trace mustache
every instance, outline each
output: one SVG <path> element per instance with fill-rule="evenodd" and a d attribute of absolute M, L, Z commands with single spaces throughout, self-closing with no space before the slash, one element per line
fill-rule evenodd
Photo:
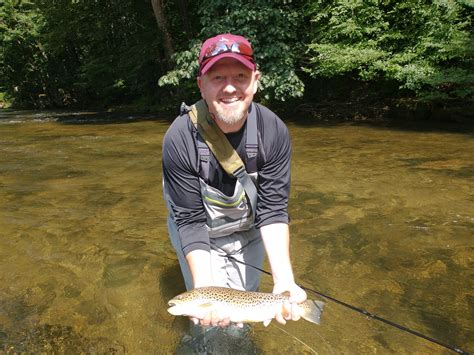
<path fill-rule="evenodd" d="M 246 113 L 247 113 L 245 109 L 241 107 L 226 110 L 220 107 L 216 107 L 216 118 L 228 124 L 234 124 L 239 122 L 246 118 Z"/>

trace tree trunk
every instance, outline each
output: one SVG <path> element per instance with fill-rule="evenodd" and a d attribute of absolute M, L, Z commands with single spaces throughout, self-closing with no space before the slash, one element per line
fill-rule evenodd
<path fill-rule="evenodd" d="M 188 15 L 187 4 L 187 0 L 178 0 L 179 11 L 187 38 L 189 41 L 192 37 L 192 33 L 191 26 Z"/>
<path fill-rule="evenodd" d="M 164 13 L 163 6 L 163 0 L 151 0 L 152 5 L 155 17 L 158 27 L 163 35 L 164 41 L 163 45 L 167 62 L 171 65 L 171 57 L 174 52 L 173 40 L 170 33 L 168 29 L 168 24 Z"/>

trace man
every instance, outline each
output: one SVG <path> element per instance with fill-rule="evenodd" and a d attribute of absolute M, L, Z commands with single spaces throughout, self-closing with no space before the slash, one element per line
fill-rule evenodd
<path fill-rule="evenodd" d="M 164 193 L 169 211 L 168 226 L 171 240 L 176 250 L 187 289 L 206 286 L 221 286 L 247 290 L 257 290 L 260 280 L 260 272 L 235 260 L 258 267 L 262 266 L 265 250 L 271 267 L 275 293 L 290 292 L 290 302 L 287 306 L 289 315 L 285 317 L 278 315 L 276 319 L 284 325 L 288 319 L 299 320 L 298 312 L 291 312 L 292 307 L 306 299 L 306 292 L 295 284 L 289 254 L 288 203 L 290 180 L 291 145 L 287 128 L 277 116 L 265 107 L 253 102 L 260 76 L 255 63 L 251 45 L 245 37 L 229 34 L 221 34 L 204 41 L 200 52 L 197 82 L 211 125 L 217 125 L 245 164 L 244 177 L 253 177 L 246 180 L 227 174 L 213 153 L 209 153 L 209 146 L 191 119 L 189 109 L 184 109 L 167 131 L 163 144 L 163 159 Z M 196 324 L 225 326 L 230 323 L 226 314 L 208 314 L 203 320 L 192 319 Z"/>

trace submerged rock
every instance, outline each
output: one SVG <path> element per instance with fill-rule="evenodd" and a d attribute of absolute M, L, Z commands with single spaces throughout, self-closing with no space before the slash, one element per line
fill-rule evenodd
<path fill-rule="evenodd" d="M 125 353 L 124 347 L 114 341 L 103 338 L 90 339 L 83 336 L 77 332 L 70 326 L 44 324 L 28 329 L 9 333 L 6 331 L 0 331 L 2 335 L 0 338 L 0 352 L 11 353 L 55 353 L 53 354 L 78 353 L 121 354 Z"/>

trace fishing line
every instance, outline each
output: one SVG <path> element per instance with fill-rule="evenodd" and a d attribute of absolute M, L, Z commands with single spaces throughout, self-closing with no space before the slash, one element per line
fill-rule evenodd
<path fill-rule="evenodd" d="M 300 343 L 304 346 L 311 350 L 313 354 L 318 354 L 314 349 L 304 342 L 298 338 L 288 332 L 279 326 L 275 325 L 276 327 L 277 328 L 286 334 L 294 339 Z"/>
<path fill-rule="evenodd" d="M 400 330 L 411 334 L 438 345 L 454 352 L 465 355 L 469 355 L 469 353 L 461 349 L 442 342 L 417 331 L 396 323 L 363 309 L 347 303 L 330 296 L 318 291 L 302 285 L 297 285 L 305 290 L 313 293 L 331 301 L 345 307 L 362 314 L 372 319 L 379 321 L 396 328 Z M 268 275 L 272 275 L 270 272 L 263 269 L 239 260 L 234 257 L 226 252 L 221 248 L 216 246 L 212 246 L 218 248 L 225 253 L 225 257 L 229 258 L 236 262 L 253 268 L 259 271 Z"/>

